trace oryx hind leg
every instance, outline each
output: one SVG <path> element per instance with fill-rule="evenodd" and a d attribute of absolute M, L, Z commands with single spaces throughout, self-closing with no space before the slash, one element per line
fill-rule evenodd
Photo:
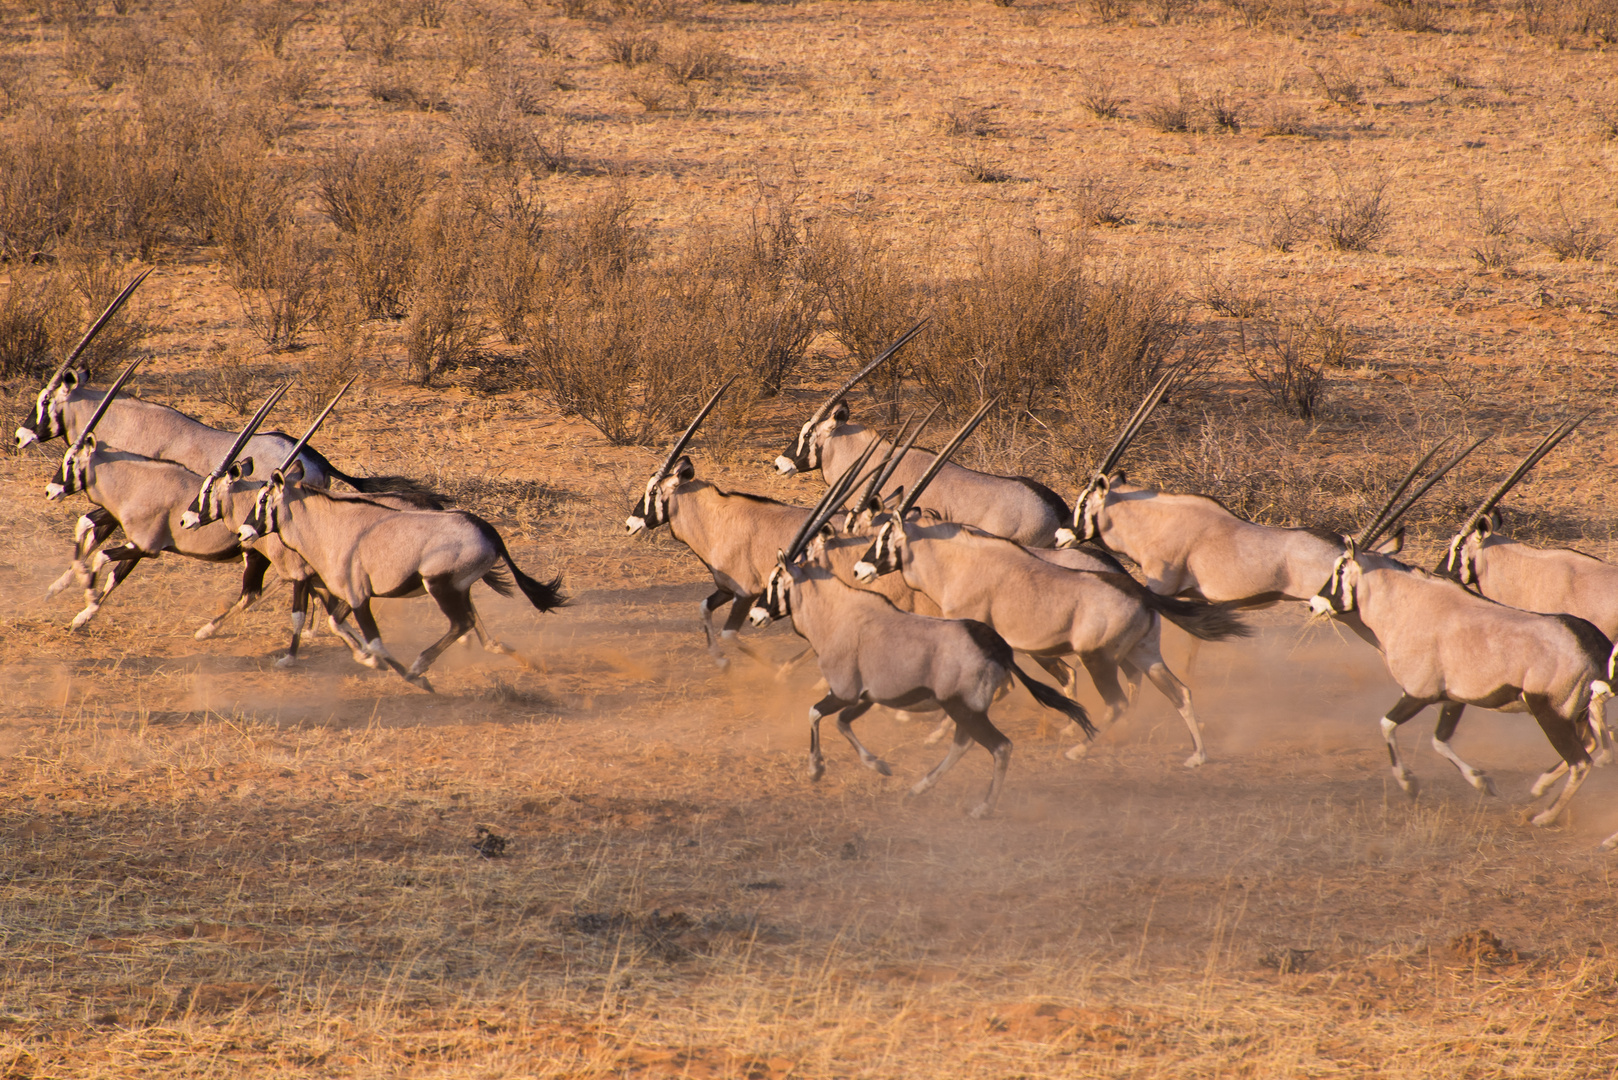
<path fill-rule="evenodd" d="M 1460 758 L 1449 744 L 1465 708 L 1464 703 L 1450 701 L 1443 704 L 1433 738 L 1434 749 L 1454 765 L 1472 787 L 1490 796 L 1496 796 L 1496 791 L 1493 782 L 1484 772 L 1475 768 Z"/>
<path fill-rule="evenodd" d="M 444 576 L 426 581 L 427 589 L 451 624 L 449 630 L 438 640 L 422 651 L 410 667 L 407 678 L 419 678 L 443 652 L 475 627 L 476 621 L 468 591 L 458 588 L 451 577 Z"/>
<path fill-rule="evenodd" d="M 386 665 L 407 681 L 422 688 L 430 693 L 434 691 L 425 676 L 412 674 L 390 654 L 382 640 L 368 598 L 353 608 L 353 617 L 363 636 L 367 653 Z"/>
<path fill-rule="evenodd" d="M 53 597 L 76 582 L 83 588 L 90 588 L 93 580 L 86 560 L 91 552 L 101 545 L 118 527 L 118 522 L 110 514 L 100 507 L 93 508 L 78 520 L 75 530 L 75 554 L 72 562 L 66 571 L 47 589 L 46 599 Z"/>
<path fill-rule="evenodd" d="M 1195 714 L 1190 691 L 1168 668 L 1161 655 L 1159 627 L 1155 626 L 1128 654 L 1130 662 L 1145 673 L 1147 677 L 1174 706 L 1181 716 L 1191 735 L 1194 747 L 1193 754 L 1185 760 L 1184 765 L 1191 769 L 1206 763 L 1208 759 L 1201 731 L 1201 725 Z"/>
<path fill-rule="evenodd" d="M 1428 699 L 1419 699 L 1405 693 L 1384 716 L 1379 723 L 1389 754 L 1392 773 L 1402 789 L 1413 799 L 1418 796 L 1419 782 L 1403 761 L 1397 745 L 1397 728 L 1412 718 L 1433 702 Z"/>
<path fill-rule="evenodd" d="M 712 615 L 721 606 L 736 599 L 735 595 L 726 589 L 718 589 L 700 603 L 700 620 L 707 647 L 716 665 L 722 669 L 729 668 L 729 659 L 723 654 L 712 626 Z"/>
<path fill-rule="evenodd" d="M 526 669 L 533 669 L 534 665 L 527 657 L 517 650 L 495 638 L 489 633 L 485 623 L 469 597 L 466 604 L 473 621 L 473 629 L 480 645 L 486 652 L 509 657 Z"/>
<path fill-rule="evenodd" d="M 86 607 L 70 622 L 70 629 L 79 629 L 93 619 L 112 591 L 127 578 L 141 559 L 148 555 L 132 544 L 126 543 L 108 551 L 98 552 L 90 567 L 90 583 L 86 590 Z M 98 591 L 94 580 L 102 567 L 112 564 L 104 585 Z"/>
<path fill-rule="evenodd" d="M 271 562 L 256 550 L 249 549 L 244 552 L 244 569 L 240 593 L 236 601 L 223 612 L 195 632 L 194 638 L 199 641 L 208 639 L 216 634 L 220 626 L 233 616 L 250 607 L 260 599 L 264 590 L 264 579 Z"/>
<path fill-rule="evenodd" d="M 294 579 L 292 591 L 291 608 L 291 634 L 287 650 L 277 661 L 276 667 L 287 668 L 296 664 L 302 634 L 307 621 L 310 594 L 312 590 L 310 579 Z"/>
<path fill-rule="evenodd" d="M 1546 698 L 1537 694 L 1524 694 L 1523 700 L 1553 746 L 1569 766 L 1567 781 L 1553 803 L 1530 820 L 1534 826 L 1543 827 L 1554 823 L 1583 782 L 1591 768 L 1590 758 L 1575 724 L 1559 714 Z"/>
<path fill-rule="evenodd" d="M 823 777 L 825 771 L 823 754 L 820 737 L 820 722 L 824 716 L 853 706 L 857 702 L 847 701 L 829 693 L 809 709 L 810 732 L 809 773 L 811 780 L 817 781 Z"/>
<path fill-rule="evenodd" d="M 1058 657 L 1040 656 L 1033 656 L 1034 661 L 1062 687 L 1064 693 L 1071 697 L 1075 695 L 1077 686 L 1077 674 L 1069 664 Z M 1039 719 L 1039 733 L 1042 738 L 1051 733 L 1049 710 L 1042 710 Z M 1058 733 L 1062 735 L 1073 735 L 1079 730 L 1077 725 L 1071 721 Z"/>
<path fill-rule="evenodd" d="M 989 751 L 994 760 L 994 769 L 989 788 L 983 800 L 968 812 L 972 818 L 982 818 L 992 813 L 997 805 L 1004 783 L 1012 748 L 1011 742 L 992 722 L 986 714 L 970 709 L 959 703 L 945 703 L 945 709 L 956 722 L 956 736 L 946 757 L 910 790 L 912 796 L 921 794 L 930 788 L 959 761 L 971 743 L 975 742 Z"/>
<path fill-rule="evenodd" d="M 1103 730 L 1123 717 L 1129 705 L 1129 700 L 1118 679 L 1118 665 L 1104 655 L 1092 653 L 1081 655 L 1080 660 L 1106 705 L 1107 712 L 1096 725 Z M 1089 741 L 1082 741 L 1064 753 L 1071 760 L 1079 760 L 1089 753 L 1091 745 Z M 1079 734 L 1082 730 L 1077 723 L 1069 724 L 1068 734 Z M 1076 696 L 1070 690 L 1069 697 Z"/>

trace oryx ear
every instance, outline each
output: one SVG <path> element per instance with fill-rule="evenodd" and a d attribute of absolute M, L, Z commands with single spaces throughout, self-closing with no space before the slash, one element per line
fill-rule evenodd
<path fill-rule="evenodd" d="M 70 392 L 75 389 L 82 377 L 81 373 L 77 371 L 68 371 L 63 374 L 61 378 L 61 384 L 66 390 Z"/>
<path fill-rule="evenodd" d="M 901 485 L 897 488 L 884 499 L 882 505 L 884 509 L 889 510 L 895 509 L 902 504 L 905 494 L 905 487 Z"/>
<path fill-rule="evenodd" d="M 787 564 L 786 556 L 784 550 L 778 549 L 777 556 L 778 565 L 784 568 Z"/>
<path fill-rule="evenodd" d="M 1353 560 L 1357 555 L 1357 544 L 1355 538 L 1344 535 L 1345 547 L 1345 555 L 1349 560 Z"/>
<path fill-rule="evenodd" d="M 288 469 L 284 470 L 283 477 L 284 481 L 296 482 L 301 481 L 305 474 L 304 466 L 301 459 L 294 462 Z"/>
<path fill-rule="evenodd" d="M 1479 522 L 1477 530 L 1480 538 L 1486 538 L 1492 533 L 1500 529 L 1500 515 L 1498 509 L 1492 511 Z"/>
<path fill-rule="evenodd" d="M 251 475 L 253 467 L 253 462 L 251 458 L 239 460 L 231 465 L 226 475 L 230 481 L 235 482 Z"/>
<path fill-rule="evenodd" d="M 1108 488 L 1126 483 L 1127 479 L 1125 471 L 1121 469 L 1117 469 L 1106 478 L 1106 485 Z"/>
<path fill-rule="evenodd" d="M 839 399 L 832 411 L 830 418 L 837 424 L 843 424 L 848 421 L 850 414 L 849 408 L 845 400 Z"/>
<path fill-rule="evenodd" d="M 694 465 L 688 455 L 682 455 L 675 464 L 670 474 L 680 485 L 689 482 L 695 477 Z"/>
<path fill-rule="evenodd" d="M 1373 546 L 1373 550 L 1380 554 L 1389 555 L 1395 555 L 1402 551 L 1406 535 L 1405 527 L 1401 525 L 1395 532 L 1381 540 Z"/>
<path fill-rule="evenodd" d="M 96 436 L 93 432 L 86 434 L 84 444 L 86 449 L 93 452 L 97 447 L 98 441 Z"/>

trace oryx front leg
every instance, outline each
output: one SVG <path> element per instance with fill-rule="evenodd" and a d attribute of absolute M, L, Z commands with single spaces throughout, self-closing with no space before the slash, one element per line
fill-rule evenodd
<path fill-rule="evenodd" d="M 892 776 L 892 770 L 885 762 L 870 752 L 857 737 L 852 728 L 852 722 L 870 709 L 873 703 L 869 701 L 862 701 L 840 711 L 836 722 L 839 731 L 855 750 L 861 762 L 864 766 L 885 776 Z"/>
<path fill-rule="evenodd" d="M 1189 768 L 1199 767 L 1208 761 L 1199 721 L 1195 715 L 1190 690 L 1167 667 L 1162 658 L 1157 640 L 1158 635 L 1154 632 L 1140 642 L 1130 653 L 1130 660 L 1138 668 L 1144 671 L 1147 677 L 1174 706 L 1181 716 L 1191 735 L 1194 747 L 1194 753 L 1184 761 L 1184 765 Z"/>
<path fill-rule="evenodd" d="M 1405 765 L 1398 749 L 1396 736 L 1398 727 L 1419 713 L 1432 702 L 1404 694 L 1380 721 L 1380 726 L 1389 754 L 1392 773 L 1402 789 L 1413 799 L 1419 794 L 1419 784 L 1415 777 Z"/>
<path fill-rule="evenodd" d="M 47 589 L 47 600 L 77 582 L 82 589 L 92 587 L 93 579 L 88 565 L 85 561 L 91 552 L 98 547 L 118 528 L 118 522 L 103 509 L 96 507 L 79 519 L 75 529 L 75 554 L 69 568 Z"/>
<path fill-rule="evenodd" d="M 1524 694 L 1523 699 L 1553 746 L 1569 766 L 1569 775 L 1566 783 L 1554 802 L 1530 821 L 1535 827 L 1545 827 L 1555 822 L 1569 801 L 1584 781 L 1591 768 L 1589 756 L 1574 724 L 1559 715 L 1546 699 L 1536 694 Z"/>
<path fill-rule="evenodd" d="M 833 694 L 829 694 L 809 708 L 810 736 L 809 773 L 811 781 L 817 781 L 823 777 L 825 770 L 820 737 L 820 722 L 824 716 L 834 712 L 840 712 L 856 703 L 845 701 Z"/>
<path fill-rule="evenodd" d="M 390 654 L 382 640 L 368 598 L 353 608 L 354 619 L 363 636 L 367 653 L 396 672 L 399 676 L 429 692 L 434 692 L 425 676 L 412 674 Z"/>
<path fill-rule="evenodd" d="M 124 544 L 114 549 L 97 553 L 90 572 L 90 584 L 86 591 L 86 607 L 70 622 L 70 629 L 79 629 L 95 617 L 108 596 L 130 574 L 141 559 L 146 557 L 145 553 L 131 544 Z M 114 564 L 107 577 L 105 586 L 98 591 L 95 586 L 95 578 L 102 567 L 109 564 Z"/>
<path fill-rule="evenodd" d="M 1490 796 L 1496 796 L 1496 791 L 1492 781 L 1484 772 L 1475 768 L 1460 758 L 1452 748 L 1450 742 L 1465 707 L 1464 703 L 1446 702 L 1441 709 L 1439 721 L 1433 736 L 1433 746 L 1436 751 L 1456 766 L 1468 783 L 1479 791 Z"/>
<path fill-rule="evenodd" d="M 1098 654 L 1086 654 L 1080 657 L 1081 662 L 1104 701 L 1108 710 L 1096 725 L 1103 730 L 1119 720 L 1126 712 L 1130 702 L 1118 679 L 1118 665 L 1105 656 Z M 1071 760 L 1078 760 L 1090 753 L 1091 743 L 1087 740 L 1075 745 L 1065 752 L 1065 756 Z M 1075 723 L 1071 723 L 1066 733 L 1073 735 L 1082 733 L 1082 729 Z M 1076 693 L 1070 690 L 1069 697 L 1076 697 Z"/>
<path fill-rule="evenodd" d="M 701 624 L 707 647 L 716 665 L 722 670 L 729 667 L 729 659 L 724 656 L 712 626 L 712 615 L 721 606 L 735 599 L 734 594 L 724 589 L 718 589 L 699 604 Z"/>
<path fill-rule="evenodd" d="M 450 577 L 440 577 L 427 581 L 427 589 L 451 624 L 449 629 L 443 636 L 420 653 L 405 676 L 412 681 L 419 679 L 444 651 L 465 635 L 473 631 L 476 622 L 468 592 L 458 588 Z"/>
<path fill-rule="evenodd" d="M 240 595 L 235 602 L 222 613 L 194 633 L 195 640 L 208 640 L 216 633 L 221 625 L 234 615 L 245 610 L 260 599 L 264 590 L 264 578 L 270 564 L 267 558 L 250 548 L 244 555 L 244 571 Z"/>

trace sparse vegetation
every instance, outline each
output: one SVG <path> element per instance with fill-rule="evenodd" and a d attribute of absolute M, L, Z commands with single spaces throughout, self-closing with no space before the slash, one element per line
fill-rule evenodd
<path fill-rule="evenodd" d="M 1568 207 L 1563 194 L 1559 191 L 1552 199 L 1552 212 L 1543 219 L 1533 237 L 1559 260 L 1598 260 L 1612 240 L 1602 229 L 1600 221 L 1596 218 L 1580 214 Z"/>
<path fill-rule="evenodd" d="M 1389 181 L 1385 178 L 1375 177 L 1361 181 L 1350 180 L 1338 173 L 1335 191 L 1321 203 L 1321 231 L 1330 246 L 1340 251 L 1361 251 L 1369 249 L 1385 235 L 1390 224 L 1391 210 L 1387 195 Z"/>

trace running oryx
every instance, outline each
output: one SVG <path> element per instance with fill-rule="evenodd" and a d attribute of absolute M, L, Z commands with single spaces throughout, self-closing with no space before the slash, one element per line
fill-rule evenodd
<path fill-rule="evenodd" d="M 954 522 L 925 523 L 911 511 L 935 471 L 930 468 L 875 536 L 854 572 L 863 582 L 898 571 L 909 586 L 930 597 L 948 617 L 977 619 L 991 625 L 1014 647 L 1046 665 L 1062 657 L 1077 656 L 1109 707 L 1102 726 L 1118 720 L 1129 704 L 1117 676 L 1120 665 L 1144 673 L 1177 708 L 1191 733 L 1195 751 L 1184 764 L 1195 768 L 1208 760 L 1189 691 L 1165 665 L 1160 651 L 1161 615 L 1200 639 L 1219 640 L 1248 635 L 1251 631 L 1223 606 L 1179 600 L 1150 593 L 1126 574 L 1113 571 L 1072 570 L 1042 559 L 1015 543 Z M 1070 758 L 1083 755 L 1083 744 L 1068 751 Z M 947 458 L 958 440 L 939 455 Z"/>
<path fill-rule="evenodd" d="M 923 505 L 946 520 L 966 523 L 1031 547 L 1052 547 L 1058 530 L 1069 519 L 1069 510 L 1058 494 L 1033 479 L 981 473 L 950 462 L 936 479 Z M 820 469 L 828 485 L 841 476 L 868 446 L 877 445 L 880 453 L 892 447 L 873 429 L 849 422 L 849 409 L 844 394 L 922 329 L 924 319 L 843 384 L 819 406 L 775 464 L 781 475 Z M 912 485 L 934 456 L 922 450 L 908 456 L 880 493 L 886 496 L 899 486 Z"/>
<path fill-rule="evenodd" d="M 304 559 L 336 597 L 348 604 L 364 637 L 366 650 L 412 684 L 433 692 L 424 672 L 445 649 L 471 631 L 476 633 L 484 650 L 509 655 L 525 663 L 519 654 L 489 636 L 471 600 L 470 589 L 479 579 L 503 595 L 511 595 L 511 584 L 498 565 L 502 563 L 535 609 L 545 612 L 565 604 L 559 577 L 547 583 L 528 576 L 515 564 L 497 530 L 482 518 L 465 511 L 397 511 L 368 499 L 335 497 L 325 490 L 303 484 L 304 467 L 299 455 L 315 430 L 311 428 L 272 474 L 237 533 L 245 544 L 273 534 Z M 408 670 L 384 646 L 370 605 L 373 597 L 413 597 L 426 590 L 452 623 L 447 634 L 421 652 Z"/>
<path fill-rule="evenodd" d="M 927 790 L 958 761 L 974 740 L 994 757 L 994 775 L 985 798 L 969 812 L 979 818 L 995 809 L 1009 761 L 1011 744 L 987 716 L 992 702 L 1013 676 L 1044 706 L 1058 710 L 1093 734 L 1093 728 L 1083 708 L 1051 688 L 1028 678 L 1013 662 L 1011 647 L 988 626 L 971 620 L 937 618 L 901 612 L 881 595 L 842 584 L 823 563 L 823 545 L 817 534 L 853 487 L 853 468 L 829 490 L 779 560 L 750 616 L 755 627 L 790 616 L 794 630 L 814 648 L 829 693 L 810 708 L 810 776 L 817 780 L 825 773 L 818 728 L 823 715 L 837 713 L 837 726 L 867 767 L 888 776 L 891 768 L 859 743 L 851 723 L 876 703 L 903 710 L 940 706 L 956 723 L 955 741 L 944 759 L 910 790 L 915 795 Z"/>
<path fill-rule="evenodd" d="M 210 427 L 170 407 L 122 395 L 102 419 L 97 435 L 103 446 L 182 465 L 200 475 L 212 469 L 233 442 L 233 433 Z M 60 437 L 72 442 L 79 438 L 104 395 L 88 385 L 88 372 L 72 367 L 87 346 L 146 277 L 150 269 L 135 279 L 112 303 L 53 374 L 38 395 L 32 411 L 15 433 L 18 448 Z M 326 486 L 333 477 L 365 492 L 420 490 L 411 479 L 399 476 L 353 477 L 337 469 L 318 451 L 306 447 L 302 455 L 307 483 Z M 244 451 L 264 469 L 284 455 L 294 440 L 280 432 L 258 433 Z"/>
<path fill-rule="evenodd" d="M 1371 546 L 1458 457 L 1397 508 L 1400 489 L 1356 538 L 1345 537 L 1345 549 L 1310 605 L 1315 613 L 1353 621 L 1356 630 L 1378 647 L 1403 695 L 1380 721 L 1395 779 L 1413 798 L 1418 784 L 1399 756 L 1396 729 L 1430 704 L 1442 704 L 1433 746 L 1478 790 L 1493 794 L 1493 785 L 1483 773 L 1463 761 L 1448 744 L 1466 705 L 1531 713 L 1569 768 L 1569 778 L 1555 802 L 1532 819 L 1536 827 L 1552 824 L 1583 781 L 1591 764 L 1585 740 L 1598 724 L 1602 701 L 1612 696 L 1614 646 L 1597 628 L 1574 616 L 1536 614 L 1501 605 L 1471 593 L 1455 581 L 1412 568 L 1371 550 Z"/>
<path fill-rule="evenodd" d="M 1067 547 L 1079 542 L 1099 543 L 1138 564 L 1145 584 L 1152 592 L 1247 607 L 1289 600 L 1308 601 L 1344 548 L 1341 536 L 1323 529 L 1267 527 L 1239 518 L 1215 499 L 1200 495 L 1170 493 L 1129 483 L 1116 465 L 1175 379 L 1172 371 L 1155 385 L 1102 460 L 1076 501 L 1072 528 L 1061 530 L 1057 546 Z M 1380 553 L 1396 554 L 1402 546 L 1402 530 L 1377 546 Z"/>
<path fill-rule="evenodd" d="M 1539 548 L 1500 534 L 1499 501 L 1586 418 L 1581 417 L 1558 425 L 1477 508 L 1451 539 L 1435 572 L 1454 579 L 1483 596 L 1509 606 L 1545 614 L 1567 613 L 1588 621 L 1610 638 L 1618 637 L 1618 567 L 1571 548 Z M 1599 732 L 1610 744 L 1612 735 L 1603 721 Z M 1610 749 L 1602 747 L 1596 762 L 1606 761 Z"/>

